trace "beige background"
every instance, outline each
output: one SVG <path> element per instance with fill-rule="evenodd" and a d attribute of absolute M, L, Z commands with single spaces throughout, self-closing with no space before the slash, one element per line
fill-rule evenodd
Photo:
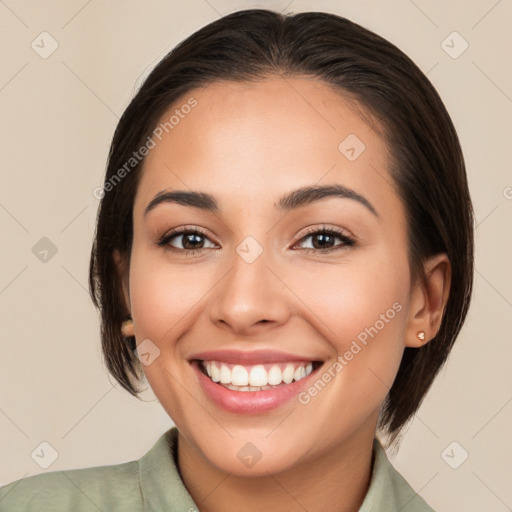
<path fill-rule="evenodd" d="M 407 53 L 429 77 L 444 100 L 458 130 L 465 155 L 477 220 L 475 292 L 469 317 L 448 362 L 408 430 L 398 455 L 389 454 L 396 468 L 438 512 L 502 512 L 512 508 L 512 449 L 509 435 L 512 417 L 512 325 L 511 221 L 512 205 L 512 73 L 510 63 L 512 36 L 512 4 L 511 0 L 434 1 L 418 0 L 368 1 L 270 1 L 257 3 L 225 0 L 149 1 L 26 1 L 0 0 L 0 138 L 2 145 L 0 204 L 1 253 L 0 302 L 2 325 L 0 388 L 0 485 L 45 471 L 121 463 L 140 457 L 172 423 L 149 390 L 140 402 L 112 384 L 102 364 L 99 341 L 99 319 L 87 293 L 88 261 L 98 203 L 91 191 L 102 182 L 108 148 L 117 120 L 147 72 L 178 42 L 203 25 L 239 8 L 266 7 L 286 12 L 321 10 L 343 15 L 384 36 Z M 43 440 L 51 444 L 59 456 L 47 470 L 40 467 L 30 456 Z M 470 46 L 456 60 L 447 54 L 441 43 L 455 30 Z M 46 30 L 59 44 L 58 49 L 44 60 L 30 45 Z M 32 251 L 43 236 L 50 239 L 58 251 L 44 263 Z M 463 39 L 454 39 L 452 52 L 462 49 Z M 457 469 L 450 468 L 461 461 L 465 449 L 470 457 Z"/>

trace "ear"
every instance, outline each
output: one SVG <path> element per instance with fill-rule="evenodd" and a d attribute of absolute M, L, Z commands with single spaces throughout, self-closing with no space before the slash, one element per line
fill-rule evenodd
<path fill-rule="evenodd" d="M 127 262 L 125 257 L 121 255 L 118 249 L 114 249 L 113 253 L 112 253 L 115 265 L 122 284 L 122 290 L 126 308 L 131 314 L 131 305 L 129 291 L 129 275 Z"/>
<path fill-rule="evenodd" d="M 418 282 L 412 293 L 408 322 L 405 337 L 405 346 L 418 348 L 434 338 L 439 330 L 442 320 L 444 311 L 449 295 L 451 279 L 451 266 L 448 258 L 445 253 L 440 253 L 428 259 L 425 265 L 425 271 L 427 278 L 426 284 Z M 424 341 L 418 338 L 418 332 L 425 331 Z"/>

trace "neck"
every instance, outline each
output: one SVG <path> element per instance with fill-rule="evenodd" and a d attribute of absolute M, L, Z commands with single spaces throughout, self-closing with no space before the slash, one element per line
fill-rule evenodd
<path fill-rule="evenodd" d="M 205 457 L 180 434 L 178 436 L 178 465 L 181 476 L 190 495 L 199 508 L 199 512 L 232 512 L 242 510 L 246 512 L 266 511 L 286 511 L 321 510 L 325 512 L 358 512 L 370 485 L 373 462 L 372 453 L 374 430 L 366 432 L 361 430 L 334 448 L 313 458 L 309 458 L 287 470 L 272 474 L 268 473 L 264 476 L 247 477 L 226 473 L 210 463 Z"/>

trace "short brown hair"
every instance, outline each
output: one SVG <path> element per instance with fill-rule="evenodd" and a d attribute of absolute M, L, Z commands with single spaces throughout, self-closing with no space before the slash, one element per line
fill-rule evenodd
<path fill-rule="evenodd" d="M 473 282 L 473 213 L 462 152 L 454 126 L 440 97 L 425 75 L 401 50 L 383 38 L 357 24 L 337 15 L 315 12 L 284 15 L 268 10 L 252 9 L 235 12 L 203 27 L 180 43 L 153 69 L 124 112 L 115 131 L 109 154 L 105 180 L 106 185 L 151 134 L 163 114 L 186 92 L 219 80 L 239 82 L 260 80 L 270 76 L 308 76 L 316 78 L 331 86 L 347 98 L 354 99 L 381 123 L 393 159 L 390 171 L 407 214 L 408 252 L 412 283 L 425 279 L 423 263 L 427 257 L 443 252 L 447 254 L 452 268 L 450 292 L 440 328 L 435 338 L 420 348 L 406 347 L 397 375 L 382 407 L 379 427 L 394 439 L 418 408 L 449 353 L 466 317 L 471 297 Z M 129 315 L 121 293 L 121 278 L 114 264 L 113 251 L 117 248 L 129 261 L 133 234 L 132 215 L 134 200 L 144 159 L 112 187 L 106 188 L 99 207 L 96 231 L 90 259 L 89 284 L 93 303 L 101 310 L 101 336 L 103 353 L 108 370 L 124 389 L 136 396 L 141 392 L 134 387 L 142 375 L 139 361 L 134 353 L 135 339 L 124 339 L 121 333 L 121 322 Z"/>

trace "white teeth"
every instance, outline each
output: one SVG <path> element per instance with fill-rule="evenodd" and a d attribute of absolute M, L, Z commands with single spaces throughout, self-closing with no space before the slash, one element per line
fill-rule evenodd
<path fill-rule="evenodd" d="M 288 364 L 283 372 L 282 377 L 283 381 L 287 384 L 291 383 L 294 377 L 294 369 L 293 365 L 289 364 Z"/>
<path fill-rule="evenodd" d="M 247 370 L 243 366 L 239 365 L 235 365 L 231 372 L 231 384 L 238 386 L 247 386 L 249 383 L 249 375 Z"/>
<path fill-rule="evenodd" d="M 271 366 L 267 365 L 268 371 L 263 364 L 258 364 L 253 366 L 231 365 L 214 361 L 203 361 L 204 368 L 213 382 L 218 382 L 233 390 L 242 391 L 259 391 L 283 384 L 290 384 L 293 380 L 298 381 L 310 374 L 313 370 L 313 366 L 312 362 L 304 363 L 287 363 L 275 364 Z"/>
<path fill-rule="evenodd" d="M 277 385 L 281 383 L 282 381 L 282 374 L 281 369 L 277 366 L 272 366 L 268 373 L 268 384 L 273 385 Z"/>
<path fill-rule="evenodd" d="M 220 380 L 220 371 L 218 367 L 214 364 L 209 363 L 209 365 L 207 365 L 207 369 L 208 373 L 211 377 L 211 379 L 215 382 L 219 382 Z M 208 367 L 210 367 L 209 371 Z"/>
<path fill-rule="evenodd" d="M 296 381 L 301 379 L 302 373 L 303 367 L 297 367 L 295 371 L 293 376 Z"/>
<path fill-rule="evenodd" d="M 267 373 L 263 365 L 256 365 L 251 368 L 249 378 L 249 382 L 250 386 L 256 387 L 266 385 L 268 384 L 267 377 Z"/>
<path fill-rule="evenodd" d="M 223 363 L 220 368 L 220 373 L 219 378 L 220 376 L 220 382 L 223 384 L 230 384 L 231 382 L 231 372 L 229 368 L 225 365 Z"/>

